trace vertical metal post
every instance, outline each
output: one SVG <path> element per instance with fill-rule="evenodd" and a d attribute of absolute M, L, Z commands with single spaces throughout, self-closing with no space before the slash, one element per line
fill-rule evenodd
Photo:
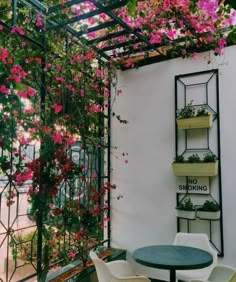
<path fill-rule="evenodd" d="M 218 154 L 218 159 L 221 160 L 221 152 L 220 133 L 220 111 L 219 90 L 219 69 L 215 70 L 216 80 L 216 90 L 217 108 L 217 132 Z M 221 162 L 219 161 L 218 173 L 219 183 L 219 200 L 221 212 L 220 226 L 221 240 L 221 256 L 224 256 L 224 246 L 223 227 L 223 213 L 222 194 L 222 188 L 221 169 Z"/>
<path fill-rule="evenodd" d="M 12 0 L 12 26 L 15 26 L 17 21 L 17 0 Z"/>
<path fill-rule="evenodd" d="M 108 100 L 108 141 L 107 156 L 108 180 L 109 184 L 111 180 L 111 155 L 110 157 L 111 151 L 111 83 L 109 87 L 110 91 L 110 96 Z M 111 219 L 111 210 L 110 211 L 111 199 L 110 201 L 111 193 L 109 189 L 108 192 L 108 218 Z M 110 242 L 111 234 L 111 220 L 108 223 L 108 247 L 110 247 L 111 241 Z"/>
<path fill-rule="evenodd" d="M 175 110 L 174 108 L 175 112 L 174 116 L 175 132 L 175 153 L 177 157 L 178 151 L 178 134 L 177 130 L 178 130 L 176 122 L 177 114 L 177 91 L 178 93 L 177 89 L 178 85 L 177 84 L 178 80 L 178 76 L 176 76 L 175 79 Z M 177 218 L 177 232 L 179 232 L 180 228 L 180 218 Z M 176 205 L 178 205 L 179 201 L 179 195 L 180 194 L 176 193 Z"/>
<path fill-rule="evenodd" d="M 37 202 L 37 208 L 36 221 L 38 234 L 37 243 L 37 271 L 38 281 L 43 281 L 42 279 L 43 269 L 48 266 L 43 265 L 43 219 L 44 207 L 41 202 Z M 42 71 L 41 75 L 41 79 L 40 104 L 40 119 L 43 125 L 44 123 L 45 125 L 45 108 L 46 86 L 46 81 L 45 72 L 42 70 L 45 68 L 46 62 L 46 38 L 45 33 L 43 33 L 42 40 L 43 49 L 44 49 L 42 60 L 41 71 Z M 42 179 L 40 176 L 39 192 L 40 196 L 42 193 Z M 43 168 L 41 166 L 41 174 Z"/>
<path fill-rule="evenodd" d="M 102 177 L 104 181 L 104 141 L 103 142 L 104 134 L 104 115 L 100 113 L 99 116 L 99 122 L 98 133 L 99 137 L 100 147 L 95 148 L 95 154 L 97 154 L 98 168 L 98 186 L 99 192 L 103 183 L 102 181 Z M 103 196 L 100 200 L 100 205 L 103 205 L 104 199 L 104 197 Z M 101 221 L 103 221 L 103 217 L 104 215 L 103 213 L 99 216 L 101 217 Z M 100 82 L 99 89 L 101 92 L 102 87 L 101 83 Z M 101 65 L 99 62 L 99 70 L 101 70 Z M 104 233 L 103 234 L 104 236 Z"/>
<path fill-rule="evenodd" d="M 177 86 L 178 76 L 176 76 L 175 79 L 175 107 L 174 111 L 175 109 L 175 116 L 174 114 L 175 121 L 174 119 L 175 129 L 175 152 L 177 156 L 178 153 L 178 137 L 176 120 L 177 114 L 177 90 L 178 84 Z"/>

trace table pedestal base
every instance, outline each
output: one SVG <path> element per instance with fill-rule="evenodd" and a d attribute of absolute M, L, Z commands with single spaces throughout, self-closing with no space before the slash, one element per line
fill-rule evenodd
<path fill-rule="evenodd" d="M 173 269 L 171 269 L 170 272 L 170 282 L 176 282 L 176 271 Z"/>

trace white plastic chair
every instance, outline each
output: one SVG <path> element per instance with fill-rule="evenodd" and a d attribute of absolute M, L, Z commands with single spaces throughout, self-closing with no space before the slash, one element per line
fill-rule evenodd
<path fill-rule="evenodd" d="M 196 279 L 190 281 L 192 282 L 236 282 L 236 268 L 231 267 L 226 265 L 217 265 L 219 266 L 215 266 L 210 275 L 208 279 L 209 280 L 202 280 Z"/>
<path fill-rule="evenodd" d="M 152 282 L 147 277 L 141 276 L 135 276 L 130 265 L 127 261 L 123 260 L 119 260 L 106 263 L 101 259 L 100 259 L 94 251 L 90 251 L 90 257 L 94 263 L 97 274 L 98 280 L 100 282 Z"/>
<path fill-rule="evenodd" d="M 188 282 L 195 279 L 203 280 L 207 280 L 210 275 L 211 272 L 216 265 L 217 263 L 217 251 L 212 247 L 210 243 L 207 235 L 203 233 L 187 233 L 179 232 L 181 233 L 177 233 L 173 244 L 176 245 L 180 245 L 194 247 L 202 249 L 212 254 L 213 258 L 213 263 L 209 266 L 201 269 L 191 270 L 180 270 L 176 271 L 176 276 L 178 280 L 180 280 Z"/>

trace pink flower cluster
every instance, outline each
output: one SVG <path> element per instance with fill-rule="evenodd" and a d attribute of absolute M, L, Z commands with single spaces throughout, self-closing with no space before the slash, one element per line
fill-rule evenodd
<path fill-rule="evenodd" d="M 19 26 L 15 26 L 11 29 L 11 33 L 17 33 L 23 36 L 24 34 L 25 36 L 25 33 L 23 29 Z"/>
<path fill-rule="evenodd" d="M 10 69 L 10 73 L 12 73 L 8 76 L 7 80 L 13 80 L 17 83 L 19 83 L 24 79 L 26 78 L 27 74 L 23 69 L 24 68 L 20 65 L 17 64 L 13 65 Z"/>
<path fill-rule="evenodd" d="M 162 45 L 171 44 L 176 40 L 182 38 L 186 45 L 182 45 L 183 49 L 187 49 L 190 42 L 183 39 L 188 37 L 194 39 L 199 40 L 199 35 L 205 39 L 200 42 L 194 44 L 196 48 L 200 48 L 205 44 L 211 44 L 214 39 L 217 46 L 215 52 L 221 54 L 225 44 L 218 40 L 222 37 L 221 32 L 222 27 L 230 25 L 235 21 L 236 16 L 236 12 L 227 10 L 222 3 L 225 1 L 211 0 L 199 0 L 194 3 L 190 0 L 148 0 L 144 1 L 137 1 L 137 7 L 134 16 L 129 14 L 125 6 L 119 11 L 118 16 L 120 17 L 133 29 L 139 30 L 140 33 L 146 37 L 148 37 L 151 44 L 164 44 Z M 124 41 L 124 38 L 119 38 L 119 42 Z"/>

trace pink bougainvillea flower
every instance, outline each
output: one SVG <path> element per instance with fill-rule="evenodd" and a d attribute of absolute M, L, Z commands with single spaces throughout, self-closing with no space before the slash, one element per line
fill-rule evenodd
<path fill-rule="evenodd" d="M 198 57 L 198 53 L 197 52 L 193 52 L 192 54 L 194 59 L 197 59 Z"/>
<path fill-rule="evenodd" d="M 34 193 L 36 196 L 39 192 L 39 190 L 37 189 L 36 190 L 35 188 Z"/>
<path fill-rule="evenodd" d="M 85 165 L 83 164 L 80 165 L 80 170 L 83 171 L 85 170 Z"/>
<path fill-rule="evenodd" d="M 51 137 L 55 143 L 63 144 L 62 143 L 62 138 L 60 133 L 55 132 L 52 136 L 51 134 Z"/>
<path fill-rule="evenodd" d="M 20 27 L 18 26 L 16 26 L 11 29 L 11 33 L 17 33 L 21 35 L 25 35 L 25 34 L 24 30 Z"/>
<path fill-rule="evenodd" d="M 118 95 L 122 94 L 122 89 L 118 89 L 117 93 Z"/>
<path fill-rule="evenodd" d="M 27 95 L 31 97 L 35 95 L 36 92 L 37 91 L 32 88 L 28 86 L 26 86 L 26 89 Z"/>
<path fill-rule="evenodd" d="M 42 59 L 40 58 L 35 58 L 35 61 L 39 64 L 43 63 L 42 62 Z"/>
<path fill-rule="evenodd" d="M 59 113 L 62 109 L 63 108 L 62 105 L 61 105 L 54 103 L 53 105 L 55 113 Z"/>
<path fill-rule="evenodd" d="M 56 65 L 56 69 L 59 73 L 60 72 L 62 67 L 60 66 L 62 65 Z"/>
<path fill-rule="evenodd" d="M 51 132 L 52 128 L 50 127 L 48 127 L 44 125 L 42 127 L 42 132 L 45 134 L 47 134 Z"/>
<path fill-rule="evenodd" d="M 101 112 L 101 105 L 97 104 L 92 104 L 89 108 L 89 112 L 92 113 L 97 113 Z"/>
<path fill-rule="evenodd" d="M 54 246 L 55 245 L 55 241 L 54 240 L 50 240 L 49 242 L 49 246 Z"/>
<path fill-rule="evenodd" d="M 9 55 L 7 50 L 3 48 L 0 47 L 0 60 L 5 64 L 6 64 L 6 60 Z"/>
<path fill-rule="evenodd" d="M 34 24 L 38 27 L 39 27 L 43 26 L 45 21 L 42 19 L 40 14 L 36 14 L 36 24 Z"/>
<path fill-rule="evenodd" d="M 125 66 L 128 67 L 129 67 L 133 68 L 134 66 L 134 64 L 132 60 L 131 59 L 127 59 Z"/>
<path fill-rule="evenodd" d="M 30 139 L 26 138 L 23 136 L 22 136 L 18 139 L 21 145 L 26 145 L 30 143 Z"/>
<path fill-rule="evenodd" d="M 10 94 L 10 90 L 8 89 L 7 88 L 5 85 L 1 85 L 0 88 L 0 92 L 6 95 L 9 95 Z"/>
<path fill-rule="evenodd" d="M 56 80 L 61 82 L 65 82 L 65 79 L 62 77 L 58 76 L 57 75 Z"/>
<path fill-rule="evenodd" d="M 69 254 L 70 259 L 71 258 L 75 258 L 76 256 L 76 254 L 72 252 L 70 253 Z"/>
<path fill-rule="evenodd" d="M 24 181 L 31 180 L 33 173 L 33 172 L 29 167 L 25 173 L 24 174 L 24 178 L 23 176 Z"/>
<path fill-rule="evenodd" d="M 71 84 L 67 84 L 66 87 L 68 89 L 73 92 L 75 90 L 73 86 Z"/>
<path fill-rule="evenodd" d="M 8 64 L 12 64 L 13 63 L 13 59 L 12 58 L 8 58 L 7 61 Z"/>
<path fill-rule="evenodd" d="M 100 69 L 96 69 L 95 72 L 95 74 L 99 77 L 103 76 L 102 75 L 102 71 Z"/>
<path fill-rule="evenodd" d="M 12 74 L 8 76 L 7 80 L 15 80 L 16 83 L 21 83 L 19 82 L 23 81 L 21 80 L 26 78 L 27 74 L 23 69 L 21 65 L 16 64 L 14 65 L 10 68 L 10 73 Z"/>
<path fill-rule="evenodd" d="M 27 98 L 27 93 L 24 91 L 17 90 L 17 95 L 22 98 Z"/>
<path fill-rule="evenodd" d="M 26 172 L 22 173 L 23 172 L 19 172 L 15 175 L 15 179 L 18 185 L 21 185 L 19 186 L 23 185 L 23 182 L 29 180 L 33 179 L 32 178 L 33 173 L 31 169 L 29 167 Z"/>
<path fill-rule="evenodd" d="M 92 174 L 91 181 L 92 182 L 96 179 L 97 175 L 96 171 L 94 170 Z"/>
<path fill-rule="evenodd" d="M 71 145 L 72 144 L 76 143 L 76 140 L 72 137 L 68 137 L 66 138 L 65 138 L 67 145 L 67 147 Z"/>
<path fill-rule="evenodd" d="M 80 96 L 83 97 L 85 96 L 85 92 L 84 89 L 80 89 Z"/>

